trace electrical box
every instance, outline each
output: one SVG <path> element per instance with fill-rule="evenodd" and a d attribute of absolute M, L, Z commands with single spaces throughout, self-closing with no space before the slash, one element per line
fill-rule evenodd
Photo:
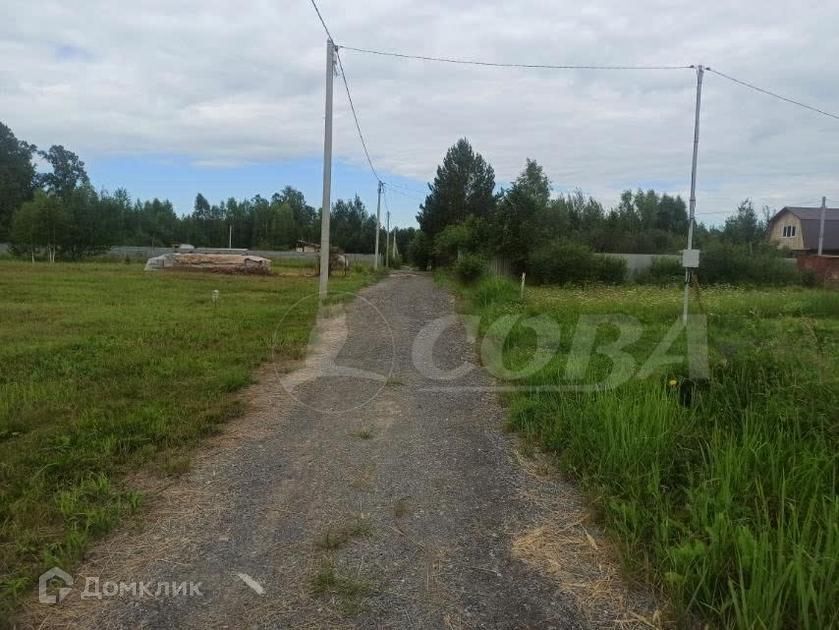
<path fill-rule="evenodd" d="M 696 249 L 687 249 L 682 251 L 682 265 L 684 268 L 695 269 L 699 267 L 700 257 L 700 250 Z"/>

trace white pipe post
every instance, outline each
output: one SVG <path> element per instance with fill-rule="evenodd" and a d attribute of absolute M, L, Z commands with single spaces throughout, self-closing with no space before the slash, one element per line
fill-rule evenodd
<path fill-rule="evenodd" d="M 689 222 L 687 242 L 687 250 L 693 249 L 693 237 L 695 217 L 696 196 L 696 184 L 699 138 L 702 83 L 705 68 L 701 65 L 697 65 L 696 68 L 697 77 L 694 134 L 691 177 L 689 205 Z M 689 293 L 690 282 L 692 273 L 690 268 L 685 268 L 685 275 L 684 296 L 683 313 L 683 324 L 687 324 L 688 315 Z"/>
<path fill-rule="evenodd" d="M 818 256 L 822 256 L 823 252 L 823 243 L 824 231 L 826 215 L 826 197 L 822 196 L 822 201 L 820 219 L 819 237 L 818 242 Z"/>
<path fill-rule="evenodd" d="M 377 200 L 376 223 L 375 247 L 374 270 L 377 270 L 379 265 L 379 251 L 380 229 L 380 216 L 381 198 L 383 183 L 379 180 L 377 190 Z"/>
<path fill-rule="evenodd" d="M 386 214 L 386 255 L 385 266 L 388 267 L 390 266 L 390 214 L 389 209 Z"/>
<path fill-rule="evenodd" d="M 395 260 L 398 256 L 398 252 L 397 248 L 396 237 L 397 227 L 394 225 L 392 232 L 392 255 Z"/>
<path fill-rule="evenodd" d="M 333 83 L 335 63 L 335 46 L 331 39 L 327 39 L 326 77 L 325 104 L 324 149 L 323 172 L 323 191 L 321 209 L 321 237 L 319 287 L 319 298 L 322 302 L 327 296 L 330 254 L 330 227 L 331 193 L 332 141 L 333 95 Z"/>

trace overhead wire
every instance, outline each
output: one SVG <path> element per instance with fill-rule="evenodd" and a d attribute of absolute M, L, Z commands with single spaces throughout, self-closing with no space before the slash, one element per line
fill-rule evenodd
<path fill-rule="evenodd" d="M 689 69 L 694 66 L 688 65 L 592 65 L 518 63 L 509 63 L 457 58 L 442 57 L 378 50 L 342 45 L 344 49 L 366 54 L 399 58 L 454 64 L 491 67 L 510 68 L 573 70 L 676 70 Z"/>
<path fill-rule="evenodd" d="M 708 67 L 704 69 L 730 81 L 763 94 L 831 118 L 839 120 L 839 115 L 829 112 L 788 97 L 783 96 L 774 92 L 751 83 L 734 77 L 713 68 Z"/>
<path fill-rule="evenodd" d="M 336 48 L 336 56 L 340 70 L 342 81 L 344 85 L 356 128 L 360 139 L 365 156 L 372 173 L 378 182 L 382 181 L 377 172 L 373 164 L 359 121 L 354 103 L 351 94 L 345 72 L 340 55 Z"/>
<path fill-rule="evenodd" d="M 315 0 L 311 0 L 311 3 L 322 25 L 324 30 L 327 34 L 328 38 L 334 42 L 334 40 L 318 7 Z"/>
<path fill-rule="evenodd" d="M 388 186 L 385 182 L 385 186 L 383 188 L 383 197 L 387 214 L 387 216 L 391 216 L 391 213 L 388 201 L 388 195 L 387 188 L 388 190 Z"/>
<path fill-rule="evenodd" d="M 424 201 L 426 197 L 425 195 L 414 194 L 410 194 L 404 191 L 395 188 L 391 188 L 391 192 L 395 193 L 409 199 L 417 201 Z"/>
<path fill-rule="evenodd" d="M 357 132 L 362 145 L 363 151 L 371 171 L 378 182 L 382 182 L 373 164 L 359 121 L 354 102 L 352 98 L 345 71 L 339 52 L 339 47 L 334 45 L 334 39 L 323 17 L 315 0 L 310 0 L 327 36 L 334 47 L 335 55 L 340 71 L 340 75 L 344 86 Z"/>
<path fill-rule="evenodd" d="M 396 58 L 462 65 L 505 68 L 520 68 L 531 69 L 629 71 L 642 70 L 679 70 L 696 68 L 694 64 L 682 65 L 598 65 L 510 63 L 403 53 L 392 51 L 386 51 L 342 45 L 335 47 L 335 54 L 357 132 L 369 167 L 377 182 L 384 183 L 374 166 L 359 120 L 339 51 L 341 48 L 359 53 Z M 838 115 L 777 93 L 710 67 L 705 66 L 705 70 L 734 83 L 763 94 L 839 121 Z M 329 40 L 334 43 L 334 39 L 323 17 L 315 0 L 310 0 L 320 22 Z M 386 183 L 392 190 L 409 198 L 408 194 L 398 192 L 397 187 L 408 191 L 419 192 L 398 184 Z M 704 211 L 696 214 L 724 214 L 729 211 Z M 389 211 L 386 191 L 385 204 Z"/>
<path fill-rule="evenodd" d="M 388 185 L 394 188 L 398 188 L 403 190 L 413 192 L 425 196 L 429 192 L 426 190 L 420 190 L 417 188 L 407 186 L 393 182 L 389 182 Z"/>

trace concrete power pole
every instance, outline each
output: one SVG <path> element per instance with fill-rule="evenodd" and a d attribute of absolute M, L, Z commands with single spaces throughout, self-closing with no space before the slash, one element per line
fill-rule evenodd
<path fill-rule="evenodd" d="M 319 298 L 322 302 L 327 296 L 330 254 L 330 227 L 331 193 L 332 139 L 333 97 L 333 81 L 335 69 L 335 46 L 332 40 L 328 38 L 327 43 L 326 76 L 325 106 L 324 149 L 323 174 L 323 191 L 322 200 L 320 266 L 319 291 Z"/>
<path fill-rule="evenodd" d="M 391 212 L 387 211 L 386 216 L 386 255 L 385 266 L 388 267 L 390 266 L 390 213 Z"/>
<path fill-rule="evenodd" d="M 822 201 L 820 219 L 819 237 L 818 242 L 818 256 L 822 256 L 823 250 L 823 243 L 824 231 L 826 215 L 826 197 L 822 196 Z"/>
<path fill-rule="evenodd" d="M 379 260 L 379 251 L 380 229 L 380 215 L 381 197 L 383 184 L 380 180 L 378 183 L 377 194 L 376 228 L 375 241 L 375 247 L 374 270 L 378 270 Z"/>
<path fill-rule="evenodd" d="M 698 256 L 693 260 L 688 258 L 693 256 L 693 237 L 695 217 L 696 197 L 696 184 L 699 138 L 702 83 L 705 68 L 700 64 L 696 68 L 697 75 L 694 134 L 689 205 L 689 224 L 687 242 L 687 248 L 683 254 L 683 265 L 685 269 L 684 301 L 683 308 L 683 323 L 687 324 L 689 297 L 689 291 L 692 272 L 699 265 Z"/>

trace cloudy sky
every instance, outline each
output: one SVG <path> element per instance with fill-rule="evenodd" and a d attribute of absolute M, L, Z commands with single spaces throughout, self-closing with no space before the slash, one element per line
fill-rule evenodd
<path fill-rule="evenodd" d="M 0 117 L 19 137 L 42 146 L 61 143 L 81 155 L 97 187 L 126 187 L 134 197 L 169 197 L 180 212 L 189 211 L 196 191 L 215 201 L 228 196 L 269 195 L 288 183 L 302 190 L 311 204 L 319 207 L 326 37 L 308 0 L 195 1 L 71 2 L 0 0 Z M 461 66 L 371 56 L 345 49 L 340 53 L 374 163 L 383 180 L 394 183 L 387 200 L 398 225 L 411 225 L 424 189 L 449 145 L 465 135 L 494 167 L 500 186 L 514 179 L 528 156 L 543 164 L 558 193 L 579 187 L 611 207 L 622 189 L 641 187 L 688 195 L 696 75 L 691 71 L 589 71 L 507 69 Z M 422 54 L 530 64 L 680 65 L 700 63 L 830 111 L 839 111 L 839 43 L 832 30 L 839 21 L 839 4 L 805 1 L 689 2 L 685 0 L 592 0 L 588 2 L 459 0 L 319 0 L 320 8 L 338 45 Z M 706 74 L 703 96 L 697 212 L 701 221 L 718 224 L 746 196 L 760 206 L 816 204 L 823 194 L 839 206 L 839 121 L 809 112 Z M 363 156 L 342 84 L 336 79 L 333 199 L 357 193 L 375 209 L 375 183 Z"/>

